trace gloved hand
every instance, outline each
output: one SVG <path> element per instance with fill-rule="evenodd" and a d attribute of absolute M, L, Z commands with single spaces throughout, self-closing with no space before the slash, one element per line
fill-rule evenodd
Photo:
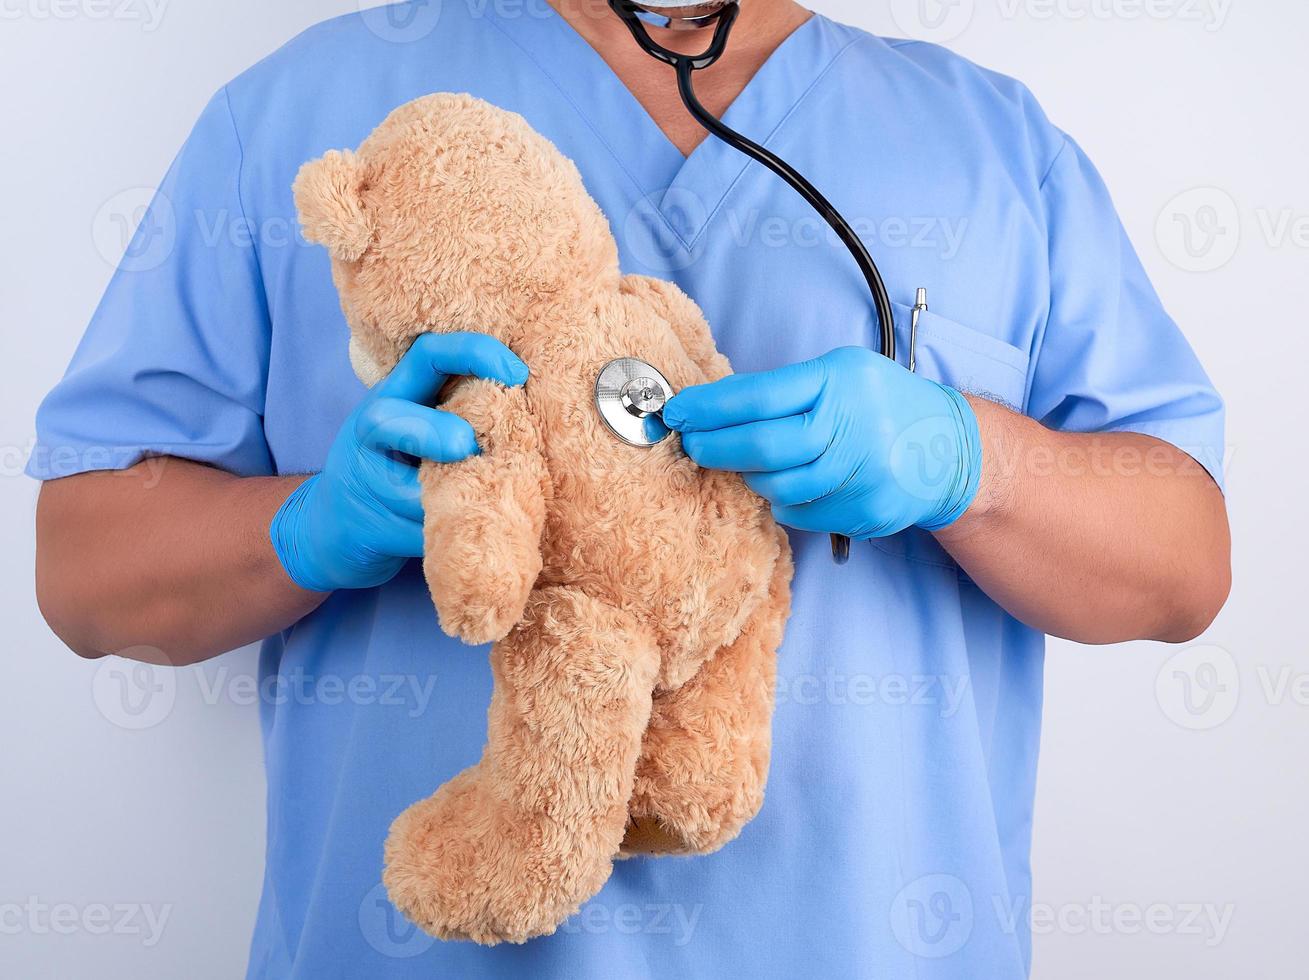
<path fill-rule="evenodd" d="M 771 502 L 778 522 L 800 530 L 842 534 L 857 539 L 887 536 L 914 525 L 930 531 L 941 530 L 962 516 L 977 495 L 982 467 L 981 439 L 975 413 L 960 392 L 915 375 L 871 350 L 847 346 L 815 359 L 767 372 L 737 375 L 684 390 L 668 402 L 663 421 L 680 434 L 688 456 L 702 467 L 742 472 L 749 487 Z"/>
<path fill-rule="evenodd" d="M 515 386 L 526 382 L 529 370 L 507 347 L 490 337 L 473 333 L 421 335 L 387 378 L 377 385 L 346 420 L 330 449 L 322 472 L 309 478 L 288 497 L 270 523 L 270 534 L 277 557 L 290 577 L 301 587 L 314 591 L 367 588 L 384 584 L 396 575 L 407 559 L 423 555 L 423 520 L 417 464 L 394 453 L 440 462 L 456 462 L 479 452 L 473 428 L 458 416 L 429 407 L 450 375 L 471 375 Z"/>

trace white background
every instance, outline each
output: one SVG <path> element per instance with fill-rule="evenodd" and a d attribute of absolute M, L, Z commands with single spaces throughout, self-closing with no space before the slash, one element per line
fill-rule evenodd
<path fill-rule="evenodd" d="M 1309 654 L 1299 622 L 1305 611 L 1305 438 L 1299 406 L 1309 332 L 1309 124 L 1308 4 L 1281 0 L 814 0 L 820 12 L 883 33 L 941 40 L 980 63 L 1023 79 L 1099 164 L 1149 272 L 1229 402 L 1230 500 L 1236 543 L 1234 597 L 1208 635 L 1182 652 L 1146 642 L 1099 650 L 1052 642 L 1035 843 L 1035 976 L 1041 980 L 1092 978 L 1304 978 L 1309 914 Z M 0 392 L 1 611 L 6 637 L 0 693 L 0 977 L 229 977 L 241 975 L 261 877 L 263 784 L 256 710 L 232 679 L 255 673 L 250 650 L 174 676 L 145 717 L 125 714 L 106 668 L 71 656 L 41 623 L 32 592 L 34 484 L 20 475 L 39 398 L 59 377 L 108 278 L 116 233 L 104 216 L 122 192 L 156 182 L 214 89 L 311 23 L 356 8 L 349 0 L 0 0 L 0 223 L 0 355 L 11 376 Z"/>

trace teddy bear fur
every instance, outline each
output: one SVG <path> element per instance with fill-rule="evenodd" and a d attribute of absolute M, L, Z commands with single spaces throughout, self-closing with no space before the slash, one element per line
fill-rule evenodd
<path fill-rule="evenodd" d="M 604 885 L 618 856 L 709 853 L 732 839 L 761 806 L 768 766 L 777 651 L 789 611 L 792 564 L 786 536 L 737 475 L 699 469 L 682 453 L 675 435 L 652 449 L 627 446 L 605 429 L 592 400 L 597 374 L 611 359 L 634 355 L 658 367 L 676 390 L 729 374 L 699 309 L 671 283 L 620 274 L 616 242 L 574 165 L 520 117 L 465 95 L 437 94 L 397 108 L 356 152 L 332 151 L 301 169 L 294 191 L 306 237 L 327 247 L 351 338 L 351 359 L 365 383 L 379 381 L 422 333 L 489 332 L 530 365 L 531 379 L 520 389 L 467 378 L 448 388 L 441 407 L 470 421 L 483 452 L 456 465 L 421 464 L 426 576 L 443 630 L 471 644 L 490 643 L 494 686 L 483 758 L 396 818 L 385 845 L 384 881 L 394 906 L 431 935 L 490 944 L 549 934 Z"/>

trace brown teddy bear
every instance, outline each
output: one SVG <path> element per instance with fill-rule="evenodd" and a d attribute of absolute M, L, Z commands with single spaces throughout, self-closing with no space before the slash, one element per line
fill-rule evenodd
<path fill-rule="evenodd" d="M 306 236 L 327 247 L 351 338 L 352 363 L 366 384 L 381 379 L 421 333 L 476 330 L 497 336 L 530 366 L 531 378 L 521 390 L 467 378 L 448 389 L 443 406 L 471 422 L 483 453 L 456 465 L 422 465 L 426 578 L 444 631 L 473 645 L 491 642 L 494 685 L 484 758 L 397 818 L 386 843 L 384 880 L 394 906 L 434 936 L 496 944 L 550 933 L 605 884 L 617 856 L 712 852 L 733 838 L 760 807 L 768 766 L 777 651 L 789 610 L 792 563 L 786 536 L 737 475 L 699 469 L 681 451 L 675 435 L 650 449 L 626 445 L 607 430 L 593 402 L 597 376 L 608 361 L 632 355 L 658 367 L 675 390 L 729 374 L 697 306 L 670 283 L 620 274 L 615 240 L 574 165 L 518 116 L 465 95 L 438 94 L 401 106 L 354 152 L 331 152 L 301 169 L 294 192 Z"/>

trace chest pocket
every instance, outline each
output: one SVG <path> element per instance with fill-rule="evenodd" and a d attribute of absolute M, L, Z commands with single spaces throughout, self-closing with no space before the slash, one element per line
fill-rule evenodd
<path fill-rule="evenodd" d="M 1024 409 L 1030 355 L 1016 347 L 927 310 L 921 314 L 916 345 L 916 373 L 965 393 L 985 398 L 1017 411 Z M 871 545 L 886 553 L 956 571 L 957 565 L 929 533 L 914 528 L 892 537 L 872 540 Z M 907 365 L 910 346 L 911 309 L 894 303 L 899 362 Z"/>
<path fill-rule="evenodd" d="M 1002 404 L 1015 411 L 1022 411 L 1029 363 L 1027 353 L 1005 342 L 926 310 L 921 314 L 916 346 L 917 372 L 923 376 L 955 388 L 967 394 L 977 395 Z M 906 353 L 900 360 L 906 363 L 909 343 L 911 310 L 903 307 L 895 309 L 897 337 Z"/>

